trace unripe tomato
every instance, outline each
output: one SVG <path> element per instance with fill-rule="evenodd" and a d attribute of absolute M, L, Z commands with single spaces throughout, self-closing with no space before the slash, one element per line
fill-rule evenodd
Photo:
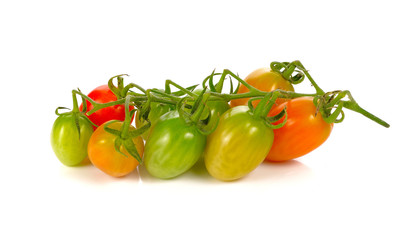
<path fill-rule="evenodd" d="M 146 141 L 144 156 L 144 163 L 147 170 L 150 174 L 158 178 L 167 179 L 175 177 L 185 172 L 193 166 L 201 156 L 205 147 L 207 137 L 200 133 L 195 125 L 185 122 L 185 120 L 180 117 L 177 111 L 172 111 L 163 115 L 152 128 L 147 143 Z"/>
<path fill-rule="evenodd" d="M 125 117 L 125 109 L 124 104 L 119 104 L 121 105 L 116 105 L 104 108 L 97 111 L 88 116 L 91 121 L 98 126 L 99 126 L 108 121 L 113 120 L 117 120 L 124 121 Z M 106 103 L 116 101 L 117 99 L 116 95 L 109 89 L 108 85 L 102 85 L 92 90 L 87 96 L 98 103 Z M 93 109 L 92 105 L 89 101 L 85 101 L 87 102 L 87 112 Z M 82 103 L 80 106 L 80 112 L 84 108 Z M 133 105 L 128 107 L 130 110 L 134 109 Z M 94 125 L 94 131 L 96 128 Z"/>
<path fill-rule="evenodd" d="M 302 97 L 300 98 L 296 98 L 282 104 L 272 109 L 269 115 L 274 116 L 284 109 L 286 105 L 288 114 L 287 121 L 284 126 L 278 129 L 274 129 L 274 141 L 271 150 L 265 159 L 269 161 L 284 161 L 294 159 L 302 156 L 314 150 L 327 140 L 333 128 L 333 124 L 326 123 L 323 119 L 321 114 L 317 112 L 312 97 Z M 280 122 L 284 120 L 281 119 Z"/>
<path fill-rule="evenodd" d="M 84 116 L 79 113 L 65 114 L 59 116 L 55 121 L 51 131 L 51 145 L 57 157 L 64 165 L 71 166 L 77 165 L 81 163 L 87 156 L 87 146 L 90 138 L 93 132 L 92 124 Z M 76 124 L 76 116 L 80 127 L 80 135 L 78 131 Z"/>
<path fill-rule="evenodd" d="M 247 106 L 237 106 L 226 111 L 221 117 L 218 125 L 215 131 L 207 137 L 207 143 L 204 158 L 205 164 L 208 171 L 212 176 L 220 180 L 229 181 L 238 179 L 246 175 L 252 171 L 264 160 L 270 149 L 273 139 L 273 130 L 265 124 L 263 119 L 254 117 Z"/>
<path fill-rule="evenodd" d="M 115 148 L 115 140 L 119 137 L 104 130 L 104 126 L 109 122 L 106 122 L 96 129 L 89 141 L 88 146 L 88 155 L 90 160 L 97 168 L 111 176 L 115 177 L 119 177 L 124 176 L 130 173 L 138 166 L 139 162 L 132 156 L 131 156 L 123 146 L 123 144 L 120 148 L 121 153 L 117 152 Z M 142 138 L 139 136 L 132 139 L 140 156 L 142 156 L 144 151 L 144 143 Z M 119 130 L 122 128 L 123 122 L 115 122 L 108 125 L 108 127 L 114 129 Z M 130 128 L 135 129 L 131 125 Z"/>
<path fill-rule="evenodd" d="M 244 80 L 249 84 L 258 89 L 266 92 L 270 92 L 275 90 L 280 89 L 287 91 L 294 91 L 293 85 L 287 80 L 283 78 L 281 74 L 273 71 L 268 67 L 264 68 L 260 68 L 254 71 L 247 76 Z M 247 105 L 249 98 L 244 98 L 240 99 L 235 99 L 231 101 L 230 105 L 233 107 L 241 105 Z M 250 91 L 245 85 L 241 84 L 237 93 L 245 93 Z M 280 98 L 276 100 L 277 105 L 282 103 L 287 100 Z M 252 103 L 255 108 L 260 101 L 260 100 L 256 100 L 252 102 Z"/>

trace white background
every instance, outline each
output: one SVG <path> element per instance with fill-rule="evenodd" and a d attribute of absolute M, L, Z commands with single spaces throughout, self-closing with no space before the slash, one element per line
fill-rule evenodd
<path fill-rule="evenodd" d="M 403 239 L 403 208 L 402 185 L 403 181 L 401 85 L 402 79 L 402 15 L 397 1 L 199 1 L 0 1 L 0 43 L 1 108 L 0 239 L 267 239 Z M 205 172 L 193 170 L 178 178 L 166 181 L 152 178 L 142 168 L 127 177 L 116 179 L 108 176 L 91 166 L 71 168 L 63 166 L 53 154 L 49 141 L 51 126 L 56 118 L 54 111 L 57 106 L 71 107 L 71 90 L 78 87 L 86 93 L 115 75 L 124 73 L 131 74 L 127 81 L 138 83 L 146 88 L 161 87 L 168 78 L 186 86 L 198 83 L 214 69 L 229 68 L 243 77 L 257 68 L 267 66 L 273 61 L 291 61 L 299 59 L 324 90 L 350 90 L 360 105 L 390 123 L 391 127 L 386 129 L 358 114 L 347 110 L 345 122 L 336 125 L 328 141 L 317 150 L 297 160 L 282 164 L 264 164 L 244 179 L 229 183 L 218 182 Z M 307 82 L 295 87 L 298 92 L 313 92 Z"/>

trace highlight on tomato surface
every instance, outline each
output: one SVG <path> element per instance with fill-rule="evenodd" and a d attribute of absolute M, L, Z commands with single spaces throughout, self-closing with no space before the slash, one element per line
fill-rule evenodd
<path fill-rule="evenodd" d="M 135 170 L 138 165 L 143 164 L 150 175 L 157 178 L 166 179 L 176 178 L 187 172 L 197 162 L 204 162 L 207 171 L 212 177 L 222 181 L 233 181 L 249 176 L 264 160 L 280 162 L 300 158 L 322 145 L 328 138 L 335 124 L 343 121 L 346 109 L 356 112 L 385 127 L 389 127 L 388 123 L 362 108 L 348 90 L 324 91 L 312 77 L 299 60 L 291 62 L 272 62 L 269 67 L 259 68 L 243 79 L 226 68 L 220 73 L 214 71 L 202 80 L 200 84 L 184 87 L 170 80 L 166 80 L 164 88 L 145 89 L 136 83 L 123 84 L 124 74 L 115 76 L 109 79 L 108 84 L 96 88 L 87 96 L 79 90 L 73 90 L 73 111 L 65 113 L 58 113 L 62 108 L 57 108 L 56 112 L 58 116 L 51 131 L 51 145 L 58 159 L 67 166 L 79 165 L 87 156 L 95 167 L 108 175 L 116 177 L 126 176 Z M 307 79 L 313 88 L 312 93 L 299 93 L 295 86 Z M 77 95 L 81 97 L 82 106 L 78 108 Z M 136 115 L 135 128 L 130 124 Z M 229 86 L 229 90 L 224 91 L 224 86 Z"/>

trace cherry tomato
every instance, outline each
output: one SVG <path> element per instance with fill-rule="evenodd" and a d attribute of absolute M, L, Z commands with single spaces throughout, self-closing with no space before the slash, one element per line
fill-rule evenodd
<path fill-rule="evenodd" d="M 247 83 L 260 90 L 268 92 L 278 89 L 281 89 L 287 91 L 294 91 L 293 85 L 287 80 L 283 78 L 281 74 L 273 71 L 268 67 L 264 68 L 260 68 L 256 70 L 251 73 L 244 79 Z M 241 105 L 247 105 L 249 98 L 244 98 L 240 99 L 235 99 L 231 101 L 230 105 L 233 107 Z M 245 93 L 250 91 L 245 85 L 241 84 L 237 93 Z M 281 104 L 287 100 L 280 98 L 276 100 L 276 104 Z M 252 101 L 253 106 L 256 107 L 260 100 Z"/>
<path fill-rule="evenodd" d="M 318 147 L 327 140 L 333 128 L 333 124 L 326 123 L 319 112 L 317 113 L 312 97 L 303 97 L 299 98 L 293 99 L 278 106 L 273 108 L 269 114 L 273 116 L 281 111 L 287 105 L 287 112 L 288 116 L 286 124 L 282 127 L 274 130 L 274 141 L 271 149 L 265 160 L 270 161 L 284 161 L 294 159 L 302 156 L 310 152 Z"/>
<path fill-rule="evenodd" d="M 92 124 L 80 113 L 72 113 L 70 114 L 62 114 L 56 119 L 52 128 L 51 135 L 51 145 L 57 157 L 64 165 L 71 166 L 77 165 L 81 163 L 87 156 L 87 147 L 89 139 L 93 132 Z M 79 135 L 76 123 L 76 117 L 79 124 L 80 133 Z"/>
<path fill-rule="evenodd" d="M 171 110 L 170 106 L 165 104 L 154 102 L 152 102 L 150 107 L 151 109 L 149 114 L 148 117 L 151 123 L 151 126 L 153 126 L 158 119 L 163 115 Z M 139 118 L 139 115 L 137 110 L 136 115 L 135 122 L 136 128 L 139 128 L 143 126 L 146 122 L 146 121 Z M 148 130 L 141 135 L 145 141 L 146 139 L 147 141 L 149 134 L 150 130 Z"/>
<path fill-rule="evenodd" d="M 113 120 L 117 120 L 124 121 L 125 117 L 125 109 L 123 104 L 119 105 L 116 105 L 104 108 L 99 110 L 88 116 L 91 121 L 98 126 L 99 126 L 108 121 Z M 117 99 L 116 95 L 109 89 L 108 85 L 102 85 L 89 92 L 88 97 L 99 103 L 106 103 L 116 101 Z M 93 109 L 92 104 L 87 100 L 87 112 Z M 131 110 L 135 107 L 131 106 L 128 108 Z M 83 106 L 81 103 L 80 110 L 82 110 Z M 93 129 L 96 129 L 95 125 Z"/>
<path fill-rule="evenodd" d="M 109 122 L 106 122 L 96 129 L 89 141 L 88 146 L 88 155 L 90 160 L 97 168 L 111 176 L 115 177 L 119 177 L 124 176 L 128 174 L 134 170 L 139 164 L 137 160 L 127 152 L 123 145 L 120 148 L 121 153 L 115 150 L 115 140 L 119 137 L 106 131 L 103 127 Z M 132 139 L 140 156 L 142 156 L 144 151 L 144 143 L 142 138 L 139 136 Z M 114 129 L 119 130 L 122 128 L 123 122 L 115 122 L 108 125 L 108 127 Z M 132 125 L 130 128 L 134 128 Z"/>
<path fill-rule="evenodd" d="M 237 106 L 226 111 L 221 117 L 216 130 L 208 136 L 204 157 L 206 167 L 210 175 L 220 180 L 229 181 L 238 179 L 246 175 L 255 169 L 264 160 L 270 149 L 273 139 L 273 130 L 265 124 L 263 119 L 254 117 L 247 106 Z"/>
<path fill-rule="evenodd" d="M 190 124 L 180 117 L 177 111 L 172 111 L 163 115 L 152 128 L 147 143 L 146 141 L 144 156 L 144 163 L 147 170 L 153 176 L 164 179 L 173 178 L 185 172 L 193 166 L 201 156 L 205 147 L 207 137 L 199 132 L 195 125 Z"/>

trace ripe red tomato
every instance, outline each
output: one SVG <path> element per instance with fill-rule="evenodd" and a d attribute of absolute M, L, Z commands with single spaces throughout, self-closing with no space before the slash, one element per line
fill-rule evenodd
<path fill-rule="evenodd" d="M 293 85 L 287 80 L 283 78 L 281 74 L 273 71 L 268 67 L 264 68 L 260 68 L 256 70 L 251 73 L 244 79 L 247 83 L 260 90 L 268 92 L 278 89 L 281 89 L 287 91 L 294 91 Z M 247 105 L 249 98 L 244 98 L 240 99 L 233 99 L 230 104 L 232 108 L 239 105 Z M 245 93 L 250 91 L 245 85 L 241 84 L 237 93 Z M 277 105 L 282 103 L 286 101 L 286 100 L 280 98 L 276 101 Z M 252 101 L 253 106 L 256 107 L 260 100 Z"/>
<path fill-rule="evenodd" d="M 294 159 L 302 156 L 314 150 L 327 140 L 333 128 L 333 124 L 326 123 L 319 112 L 317 113 L 312 97 L 303 97 L 290 100 L 278 106 L 273 107 L 269 114 L 271 116 L 278 114 L 286 105 L 288 117 L 284 126 L 278 129 L 274 129 L 274 141 L 271 150 L 265 159 L 269 161 L 284 161 Z M 280 122 L 284 120 L 281 118 Z"/>
<path fill-rule="evenodd" d="M 104 172 L 111 176 L 120 177 L 128 174 L 134 170 L 138 166 L 139 162 L 131 155 L 128 152 L 122 145 L 120 148 L 121 153 L 117 152 L 115 148 L 115 140 L 119 137 L 104 130 L 104 125 L 108 123 L 104 123 L 104 124 L 97 128 L 92 135 L 88 143 L 88 156 L 93 165 Z M 139 136 L 131 139 L 135 145 L 138 153 L 142 157 L 144 150 L 144 143 L 142 138 Z M 120 130 L 122 126 L 123 122 L 113 122 L 108 127 L 116 130 Z M 133 125 L 129 127 L 134 128 Z"/>
<path fill-rule="evenodd" d="M 99 126 L 108 121 L 113 120 L 117 120 L 124 121 L 125 117 L 125 108 L 123 104 L 119 105 L 116 105 L 104 108 L 99 110 L 88 116 L 91 121 L 98 126 Z M 106 103 L 116 101 L 117 99 L 116 95 L 109 89 L 108 85 L 102 85 L 89 92 L 88 97 L 99 103 Z M 87 100 L 87 112 L 93 109 L 92 104 Z M 135 107 L 131 106 L 128 108 L 131 110 Z M 83 106 L 81 103 L 80 110 L 82 110 Z M 93 128 L 96 129 L 96 127 Z"/>

